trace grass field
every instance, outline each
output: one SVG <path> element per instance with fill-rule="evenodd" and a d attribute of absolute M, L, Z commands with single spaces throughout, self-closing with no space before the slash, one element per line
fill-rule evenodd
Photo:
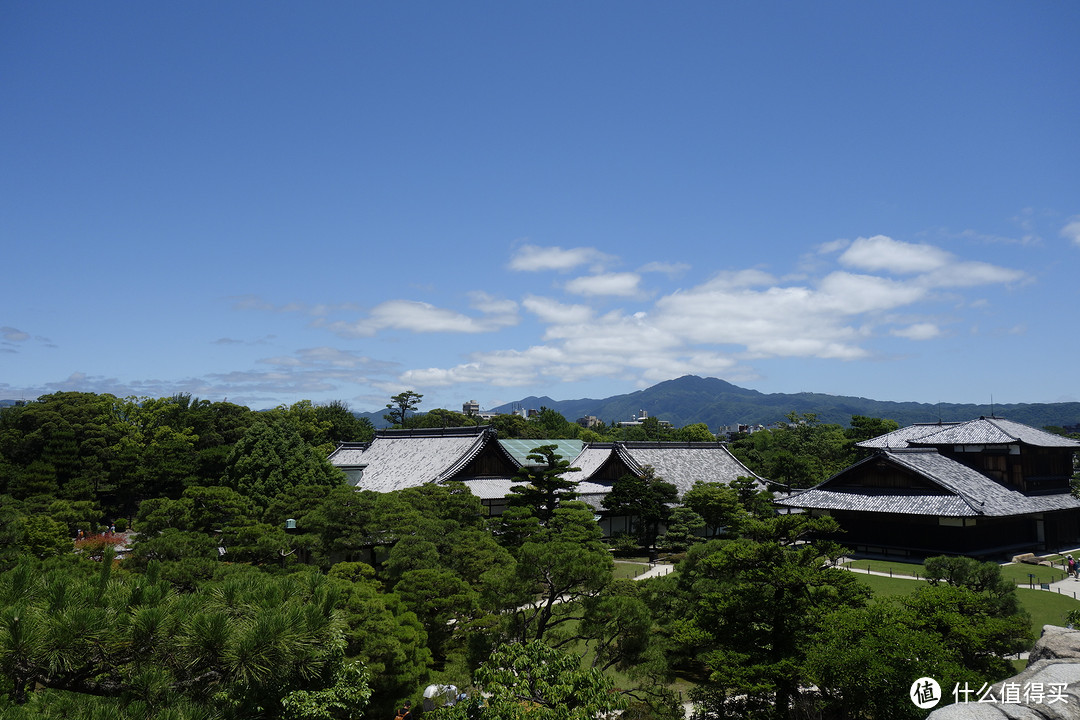
<path fill-rule="evenodd" d="M 924 569 L 922 563 L 895 561 L 861 559 L 846 563 L 847 567 L 857 571 L 858 570 L 887 573 L 897 576 L 920 577 L 924 575 Z"/>
<path fill-rule="evenodd" d="M 1071 610 L 1080 609 L 1080 601 L 1068 595 L 1048 591 L 1019 588 L 1017 592 L 1021 604 L 1031 617 L 1033 634 L 1036 638 L 1040 636 L 1043 625 L 1049 624 L 1063 626 L 1065 622 L 1065 615 Z M 859 580 L 871 588 L 875 595 L 881 597 L 895 597 L 908 594 L 918 587 L 918 583 L 909 579 L 893 578 L 871 575 L 858 575 Z M 1080 598 L 1080 583 L 1077 583 L 1078 589 L 1076 594 Z"/>
<path fill-rule="evenodd" d="M 1013 581 L 1018 585 L 1028 585 L 1030 580 L 1029 575 L 1034 575 L 1034 584 L 1054 582 L 1065 578 L 1066 572 L 1062 569 L 1045 566 L 1022 564 L 1010 564 L 1002 566 L 1003 576 Z"/>
<path fill-rule="evenodd" d="M 629 562 L 616 560 L 614 568 L 614 579 L 630 579 L 636 577 L 649 569 L 647 562 Z"/>
<path fill-rule="evenodd" d="M 1060 568 L 1036 565 L 1020 564 L 1008 564 L 1002 566 L 1002 575 L 1016 584 L 1026 586 L 1032 580 L 1028 574 L 1034 575 L 1034 584 L 1055 582 L 1064 578 L 1066 573 Z M 869 569 L 873 572 L 889 573 L 893 576 L 923 577 L 925 573 L 922 563 L 897 561 L 860 559 L 847 563 L 846 566 L 857 571 Z"/>

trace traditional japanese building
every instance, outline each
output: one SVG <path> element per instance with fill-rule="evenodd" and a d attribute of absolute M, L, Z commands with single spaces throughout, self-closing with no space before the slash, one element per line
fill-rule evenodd
<path fill-rule="evenodd" d="M 982 418 L 968 422 L 916 424 L 858 444 L 874 453 L 811 489 L 794 493 L 778 503 L 782 506 L 835 517 L 845 532 L 837 540 L 861 552 L 921 556 L 944 554 L 995 557 L 1026 551 L 1044 551 L 1080 544 L 1080 500 L 1070 495 L 1074 453 L 1080 448 L 1080 442 L 998 417 Z"/>
<path fill-rule="evenodd" d="M 563 476 L 578 483 L 580 498 L 604 516 L 601 524 L 607 533 L 618 532 L 628 527 L 628 519 L 617 520 L 615 528 L 602 510 L 602 500 L 616 480 L 628 474 L 643 476 L 646 466 L 652 466 L 655 476 L 675 485 L 681 497 L 696 481 L 728 483 L 740 477 L 754 477 L 764 486 L 764 482 L 741 463 L 721 443 L 651 442 L 632 442 L 585 444 L 579 440 L 515 439 L 499 440 L 491 427 L 378 431 L 373 441 L 365 443 L 342 443 L 330 456 L 330 462 L 344 471 L 350 484 L 359 489 L 387 492 L 433 483 L 462 482 L 495 515 L 502 512 L 518 471 L 533 462 L 527 457 L 540 445 L 556 445 L 555 452 L 578 469 Z"/>

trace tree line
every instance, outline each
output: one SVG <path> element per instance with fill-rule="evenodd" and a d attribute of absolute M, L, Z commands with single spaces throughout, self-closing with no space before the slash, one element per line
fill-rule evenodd
<path fill-rule="evenodd" d="M 680 719 L 687 699 L 703 718 L 917 718 L 905 692 L 912 678 L 926 675 L 981 683 L 1012 673 L 1004 655 L 1030 645 L 1027 619 L 991 568 L 949 566 L 931 573 L 935 581 L 898 600 L 874 599 L 852 574 L 834 567 L 842 549 L 828 539 L 837 529 L 832 519 L 775 514 L 768 499 L 748 477 L 729 485 L 701 482 L 678 503 L 668 483 L 651 471 L 616 481 L 605 509 L 638 516 L 637 533 L 617 548 L 602 537 L 594 509 L 577 499 L 568 460 L 541 443 L 515 483 L 507 511 L 493 518 L 462 484 L 430 485 L 383 494 L 353 490 L 325 458 L 335 444 L 370 431 L 340 403 L 324 408 L 303 403 L 264 412 L 182 396 L 152 400 L 63 392 L 0 414 L 0 717 L 113 719 L 388 718 L 405 699 L 418 706 L 427 683 L 456 685 L 469 695 L 462 703 L 432 713 L 433 718 L 591 718 L 616 709 L 626 718 Z M 779 440 L 747 445 L 745 456 L 781 464 L 790 457 L 807 476 L 829 471 L 799 453 L 821 452 L 817 433 L 851 445 L 807 417 L 791 417 Z M 615 578 L 615 550 L 640 558 L 653 547 L 668 552 L 677 572 L 645 581 Z M 855 434 L 879 427 L 870 421 L 852 426 Z M 709 540 L 697 531 L 703 524 L 715 531 Z"/>

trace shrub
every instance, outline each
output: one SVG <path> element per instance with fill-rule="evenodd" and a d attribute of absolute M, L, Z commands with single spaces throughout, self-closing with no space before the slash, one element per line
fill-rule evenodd
<path fill-rule="evenodd" d="M 638 541 L 634 536 L 624 533 L 618 533 L 610 539 L 610 544 L 615 554 L 622 557 L 635 555 L 639 552 L 641 547 Z"/>
<path fill-rule="evenodd" d="M 124 538 L 119 536 L 102 533 L 98 535 L 92 535 L 75 541 L 75 552 L 89 559 L 96 560 L 101 560 L 104 556 L 107 549 L 116 547 L 124 542 Z"/>

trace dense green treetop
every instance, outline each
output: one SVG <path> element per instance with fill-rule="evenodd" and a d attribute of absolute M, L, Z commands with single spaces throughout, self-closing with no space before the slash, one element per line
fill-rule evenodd
<path fill-rule="evenodd" d="M 812 412 L 801 415 L 791 413 L 779 429 L 755 432 L 741 437 L 730 444 L 731 453 L 758 475 L 778 484 L 795 488 L 804 488 L 816 485 L 847 466 L 854 460 L 853 443 L 840 425 L 821 424 Z"/>
<path fill-rule="evenodd" d="M 327 717 L 359 717 L 368 693 L 366 673 L 353 671 L 345 657 L 340 622 L 336 613 L 337 591 L 318 574 L 308 572 L 301 578 L 278 580 L 252 572 L 189 594 L 177 594 L 150 569 L 145 575 L 115 575 L 111 563 L 101 564 L 95 576 L 82 567 L 64 570 L 23 562 L 0 576 L 0 603 L 4 608 L 0 624 L 0 666 L 16 705 L 47 700 L 41 689 L 78 693 L 102 705 L 120 702 L 150 718 L 176 704 L 204 706 L 220 718 L 286 718 L 298 692 L 322 692 L 323 702 L 332 706 L 343 693 L 353 699 L 347 713 Z"/>
<path fill-rule="evenodd" d="M 637 518 L 638 536 L 645 547 L 654 550 L 660 524 L 668 520 L 672 507 L 678 500 L 678 491 L 676 486 L 655 475 L 655 469 L 650 465 L 643 467 L 643 476 L 629 474 L 622 476 L 614 482 L 611 489 L 602 500 L 603 507 L 617 515 L 633 516 Z"/>
<path fill-rule="evenodd" d="M 391 402 L 385 406 L 390 411 L 383 416 L 385 420 L 395 426 L 401 427 L 405 427 L 410 413 L 414 412 L 420 404 L 423 395 L 410 390 L 399 393 L 391 397 Z"/>
<path fill-rule="evenodd" d="M 560 503 L 577 497 L 577 482 L 562 477 L 567 473 L 581 470 L 570 466 L 570 462 L 556 452 L 557 445 L 541 445 L 536 448 L 526 457 L 535 464 L 522 466 L 514 477 L 515 483 L 507 500 L 507 504 L 512 507 L 518 506 L 530 508 L 541 524 L 546 524 Z"/>
<path fill-rule="evenodd" d="M 521 644 L 514 643 L 501 646 L 475 671 L 475 682 L 479 692 L 470 700 L 433 713 L 436 720 L 473 720 L 480 717 L 495 720 L 591 720 L 618 712 L 626 707 L 626 700 L 615 691 L 612 679 L 594 668 L 580 668 L 580 657 L 553 649 L 538 641 Z"/>
<path fill-rule="evenodd" d="M 344 475 L 327 461 L 327 456 L 303 440 L 297 427 L 292 422 L 255 423 L 234 447 L 221 483 L 252 499 L 256 504 L 265 507 L 278 495 L 296 486 L 313 485 L 333 486 L 343 483 Z"/>

